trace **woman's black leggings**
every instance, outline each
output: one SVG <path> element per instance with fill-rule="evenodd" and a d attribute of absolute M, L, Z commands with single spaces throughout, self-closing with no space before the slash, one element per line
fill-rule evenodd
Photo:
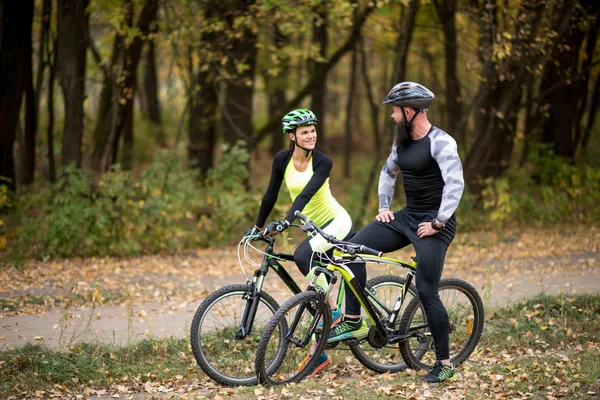
<path fill-rule="evenodd" d="M 449 327 L 448 316 L 438 293 L 438 287 L 441 276 L 448 243 L 437 235 L 419 238 L 416 232 L 419 223 L 433 219 L 428 216 L 425 217 L 421 214 L 409 213 L 404 209 L 394 213 L 395 219 L 389 223 L 374 221 L 349 240 L 354 243 L 361 244 L 386 253 L 400 249 L 412 243 L 417 255 L 416 287 L 425 311 L 429 327 L 433 337 L 435 346 L 437 360 L 449 359 Z M 361 307 L 359 302 L 351 290 L 346 290 L 346 315 L 360 315 Z M 349 266 L 360 284 L 364 289 L 367 279 L 365 263 L 353 263 Z"/>

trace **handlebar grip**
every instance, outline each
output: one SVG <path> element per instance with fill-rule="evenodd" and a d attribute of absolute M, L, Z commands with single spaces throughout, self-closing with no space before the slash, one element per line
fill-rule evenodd
<path fill-rule="evenodd" d="M 294 213 L 294 215 L 305 223 L 309 221 L 309 219 L 298 210 L 297 209 Z"/>
<path fill-rule="evenodd" d="M 359 247 L 359 251 L 362 253 L 364 253 L 380 257 L 383 255 L 383 252 L 375 250 L 366 246 L 362 245 Z"/>

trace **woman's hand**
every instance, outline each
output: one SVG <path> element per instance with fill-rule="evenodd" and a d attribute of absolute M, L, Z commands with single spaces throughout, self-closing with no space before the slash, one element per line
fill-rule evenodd
<path fill-rule="evenodd" d="M 388 210 L 383 210 L 385 211 L 382 211 L 374 218 L 378 221 L 388 223 L 395 219 L 394 214 L 392 211 Z"/>
<path fill-rule="evenodd" d="M 273 236 L 277 235 L 282 232 L 290 226 L 290 224 L 287 220 L 283 219 L 282 220 L 270 222 L 265 229 L 264 234 L 269 234 Z"/>
<path fill-rule="evenodd" d="M 423 222 L 419 224 L 417 232 L 418 236 L 421 238 L 434 235 L 438 233 L 440 231 L 433 228 L 431 222 Z"/>

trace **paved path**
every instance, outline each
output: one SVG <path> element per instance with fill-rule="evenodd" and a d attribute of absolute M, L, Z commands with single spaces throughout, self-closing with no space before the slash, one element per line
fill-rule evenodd
<path fill-rule="evenodd" d="M 8 348 L 23 345 L 28 342 L 43 342 L 52 347 L 73 344 L 80 341 L 111 343 L 123 345 L 142 338 L 186 337 L 196 308 L 205 294 L 230 283 L 244 283 L 243 277 L 234 267 L 226 272 L 204 276 L 195 287 L 202 287 L 203 295 L 191 300 L 189 296 L 185 299 L 179 298 L 165 299 L 155 302 L 102 306 L 93 310 L 88 307 L 72 309 L 67 312 L 61 307 L 50 308 L 35 315 L 23 315 L 11 316 L 0 313 L 0 348 Z M 476 267 L 463 263 L 450 263 L 443 275 L 466 279 L 477 288 L 488 308 L 510 304 L 541 293 L 552 294 L 600 293 L 600 265 L 598 252 L 579 252 L 560 259 L 543 259 L 532 257 L 524 257 L 501 261 L 492 258 L 479 260 Z M 288 297 L 288 293 L 272 273 L 267 280 L 267 289 L 281 303 Z M 385 272 L 371 269 L 368 276 L 372 277 Z M 299 273 L 293 271 L 294 277 L 300 279 Z"/>

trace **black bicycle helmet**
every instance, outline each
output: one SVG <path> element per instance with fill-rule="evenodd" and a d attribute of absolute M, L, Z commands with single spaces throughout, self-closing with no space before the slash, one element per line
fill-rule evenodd
<path fill-rule="evenodd" d="M 389 92 L 382 104 L 389 104 L 402 107 L 405 106 L 409 106 L 413 108 L 418 112 L 425 112 L 429 108 L 435 97 L 433 93 L 424 86 L 414 82 L 402 82 L 395 85 Z"/>

